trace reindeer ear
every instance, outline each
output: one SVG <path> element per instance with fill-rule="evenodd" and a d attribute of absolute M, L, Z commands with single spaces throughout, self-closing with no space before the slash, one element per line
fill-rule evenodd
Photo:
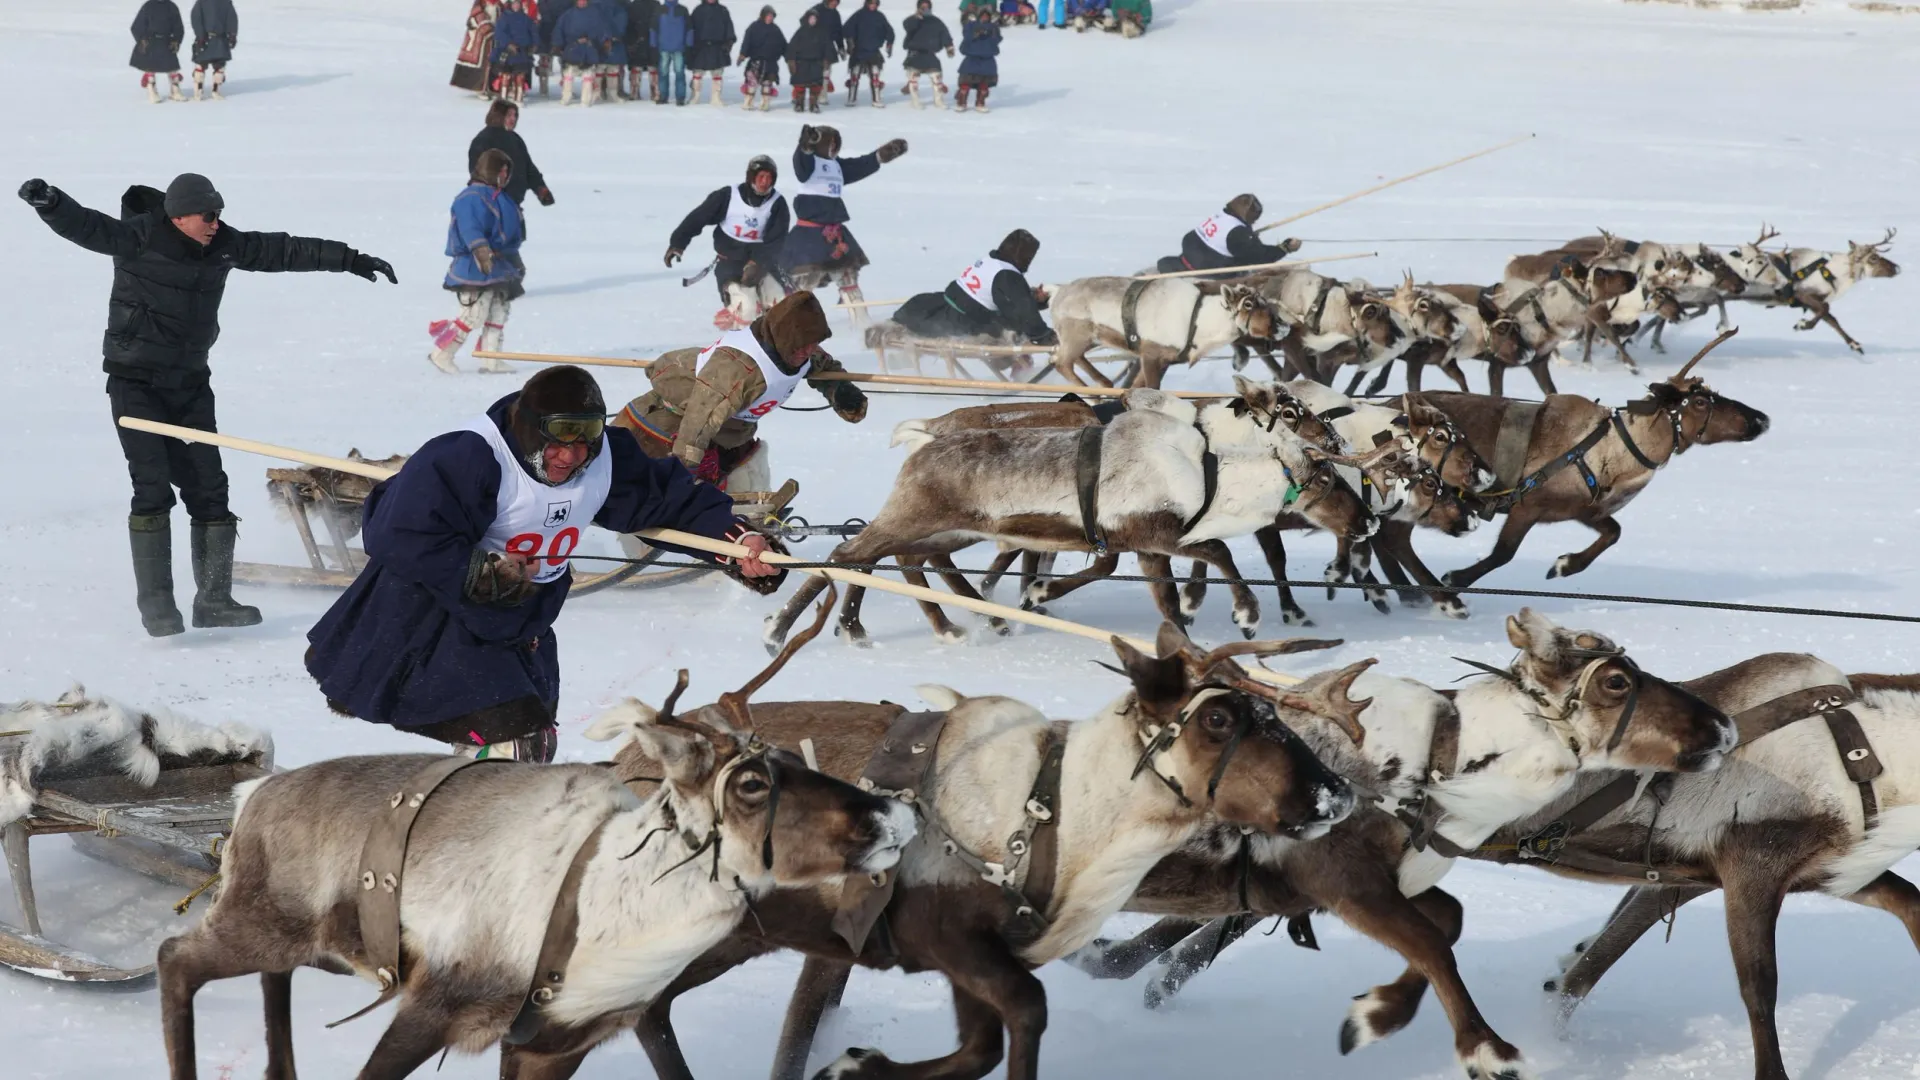
<path fill-rule="evenodd" d="M 1523 652 L 1529 650 L 1530 640 L 1527 630 L 1517 616 L 1508 616 L 1505 623 L 1505 628 L 1510 644 Z"/>
<path fill-rule="evenodd" d="M 660 764 L 666 780 L 685 786 L 698 786 L 711 773 L 715 758 L 714 746 L 708 738 L 698 733 L 656 723 L 657 713 L 642 705 L 643 712 L 632 713 L 630 722 L 624 728 L 632 734 L 634 743 L 646 757 Z"/>
<path fill-rule="evenodd" d="M 1237 395 L 1242 399 L 1250 397 L 1260 389 L 1260 384 L 1240 374 L 1236 373 L 1233 377 L 1234 388 Z"/>
<path fill-rule="evenodd" d="M 1528 607 L 1523 607 L 1516 615 L 1510 616 L 1507 622 L 1507 631 L 1510 642 L 1533 659 L 1545 662 L 1553 662 L 1560 654 L 1560 629 L 1548 619 Z"/>
<path fill-rule="evenodd" d="M 1186 696 L 1188 685 L 1186 665 L 1178 650 L 1189 645 L 1183 633 L 1169 623 L 1164 625 L 1160 637 L 1160 644 L 1163 649 L 1169 644 L 1169 630 L 1179 639 L 1171 654 L 1164 657 L 1149 656 L 1117 636 L 1112 639 L 1113 646 L 1126 674 L 1142 703 L 1152 706 L 1177 706 Z"/>

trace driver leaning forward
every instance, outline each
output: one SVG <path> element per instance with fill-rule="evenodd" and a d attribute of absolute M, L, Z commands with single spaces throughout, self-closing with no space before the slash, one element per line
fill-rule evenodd
<path fill-rule="evenodd" d="M 648 371 L 652 389 L 630 402 L 612 423 L 633 430 L 643 450 L 652 457 L 675 456 L 700 479 L 732 491 L 766 491 L 771 485 L 772 470 L 756 430 L 760 421 L 782 405 L 803 381 L 815 387 L 842 419 L 855 424 L 866 416 L 866 396 L 853 382 L 819 380 L 818 375 L 846 370 L 819 345 L 832 335 L 823 310 L 812 291 L 794 292 L 743 329 L 730 331 L 706 349 L 687 348 L 664 353 Z"/>

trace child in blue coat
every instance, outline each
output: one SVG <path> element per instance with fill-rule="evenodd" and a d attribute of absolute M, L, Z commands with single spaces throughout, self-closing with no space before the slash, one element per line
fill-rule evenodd
<path fill-rule="evenodd" d="M 459 371 L 452 359 L 476 326 L 483 328 L 478 347 L 484 351 L 499 350 L 512 301 L 523 293 L 524 266 L 519 253 L 524 236 L 520 207 L 503 191 L 511 175 L 512 158 L 498 148 L 484 150 L 476 160 L 470 182 L 453 200 L 445 253 L 453 259 L 442 286 L 457 297 L 461 308 L 454 319 L 434 321 L 429 327 L 435 347 L 428 359 L 441 371 L 452 374 Z M 502 373 L 512 370 L 498 359 L 482 360 L 482 371 Z"/>
<path fill-rule="evenodd" d="M 538 27 L 533 18 L 523 11 L 523 0 L 506 0 L 495 21 L 491 65 L 496 81 L 494 89 L 499 96 L 517 104 L 523 101 L 533 69 L 535 55 L 539 42 Z"/>
<path fill-rule="evenodd" d="M 956 111 L 967 111 L 969 90 L 974 91 L 976 96 L 975 112 L 988 112 L 986 102 L 990 89 L 997 85 L 997 58 L 1002 37 L 1000 27 L 989 15 L 974 12 L 964 24 L 960 52 L 964 58 L 960 64 L 958 86 L 954 107 Z"/>

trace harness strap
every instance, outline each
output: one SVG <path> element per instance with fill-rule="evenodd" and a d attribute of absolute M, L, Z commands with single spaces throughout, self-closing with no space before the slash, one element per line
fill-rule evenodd
<path fill-rule="evenodd" d="M 1610 415 L 1612 427 L 1634 459 L 1641 465 L 1650 470 L 1657 470 L 1663 467 L 1663 463 L 1656 463 L 1641 450 L 1633 439 L 1620 411 L 1615 409 Z"/>
<path fill-rule="evenodd" d="M 1315 299 L 1309 310 L 1306 322 L 1310 330 L 1316 334 L 1322 333 L 1321 320 L 1328 297 L 1335 283 L 1332 278 L 1327 278 L 1322 281 Z"/>
<path fill-rule="evenodd" d="M 1137 353 L 1141 341 L 1137 321 L 1137 309 L 1140 298 L 1151 282 L 1144 280 L 1137 280 L 1130 283 L 1122 298 L 1121 311 L 1122 331 L 1125 344 L 1128 351 Z"/>
<path fill-rule="evenodd" d="M 1352 405 L 1344 405 L 1334 407 L 1316 414 L 1317 418 L 1324 422 L 1331 422 L 1354 414 L 1356 410 Z"/>
<path fill-rule="evenodd" d="M 501 1042 L 509 1046 L 525 1045 L 539 1034 L 545 1023 L 542 1011 L 564 987 L 567 966 L 578 942 L 579 914 L 579 894 L 586 869 L 598 851 L 609 816 L 596 826 L 577 850 L 564 876 L 550 914 L 527 997 Z"/>
<path fill-rule="evenodd" d="M 1847 708 L 1835 708 L 1821 714 L 1840 754 L 1848 779 L 1856 785 L 1862 807 L 1865 830 L 1871 831 L 1877 822 L 1878 804 L 1872 782 L 1885 771 L 1857 717 Z"/>
<path fill-rule="evenodd" d="M 897 797 L 920 809 L 917 799 L 934 767 L 938 742 L 950 714 L 943 712 L 903 712 L 895 717 L 864 769 L 858 785 L 864 789 Z M 848 944 L 853 953 L 859 956 L 893 896 L 897 877 L 892 871 L 871 875 L 850 875 L 845 879 L 831 925 L 833 932 Z"/>
<path fill-rule="evenodd" d="M 1095 553 L 1103 555 L 1107 552 L 1106 540 L 1098 526 L 1098 493 L 1105 426 L 1097 425 L 1081 429 L 1077 441 L 1075 472 L 1076 491 L 1083 533 L 1087 542 Z"/>
<path fill-rule="evenodd" d="M 1192 530 L 1208 513 L 1218 492 L 1219 470 L 1219 457 L 1209 449 L 1202 452 L 1201 461 L 1203 476 L 1203 500 L 1201 506 L 1183 526 L 1183 534 Z"/>
<path fill-rule="evenodd" d="M 1017 947 L 1039 940 L 1050 926 L 1047 914 L 1054 898 L 1058 866 L 1058 809 L 1069 723 L 1058 721 L 1050 725 L 1038 772 L 1025 807 L 1026 815 L 1021 828 L 1009 842 L 1009 856 L 1018 857 L 1017 844 L 1025 849 L 1025 876 L 1017 887 L 1011 882 L 1002 885 L 1013 910 L 1007 933 L 1008 940 Z"/>
<path fill-rule="evenodd" d="M 360 890 L 357 900 L 357 915 L 365 955 L 381 985 L 380 995 L 371 1005 L 327 1026 L 331 1028 L 352 1021 L 393 999 L 403 988 L 400 905 L 402 881 L 411 830 L 425 803 L 448 778 L 471 766 L 505 759 L 480 759 L 455 756 L 436 760 L 412 775 L 389 797 L 389 812 L 374 821 L 362 848 Z"/>
<path fill-rule="evenodd" d="M 1510 488 L 1520 479 L 1540 413 L 1544 410 L 1544 405 L 1520 402 L 1509 402 L 1505 408 L 1496 440 L 1493 464 L 1497 483 Z"/>
<path fill-rule="evenodd" d="M 1197 291 L 1187 330 L 1185 343 L 1176 358 L 1175 362 L 1192 364 L 1195 360 L 1194 354 L 1197 334 L 1197 328 L 1202 308 L 1207 297 L 1205 293 Z"/>
<path fill-rule="evenodd" d="M 1745 746 L 1789 725 L 1816 714 L 1839 707 L 1855 699 L 1853 691 L 1846 685 L 1828 684 L 1792 692 L 1744 711 L 1733 718 L 1738 732 L 1738 746 Z"/>
<path fill-rule="evenodd" d="M 1450 779 L 1456 774 L 1462 729 L 1459 710 L 1449 701 L 1446 708 L 1437 716 L 1430 737 L 1429 754 L 1420 785 L 1421 795 L 1413 805 L 1401 807 L 1395 814 L 1410 831 L 1409 844 L 1417 851 L 1433 850 L 1447 858 L 1458 858 L 1467 851 L 1437 833 L 1439 814 L 1427 793 L 1429 787 Z"/>

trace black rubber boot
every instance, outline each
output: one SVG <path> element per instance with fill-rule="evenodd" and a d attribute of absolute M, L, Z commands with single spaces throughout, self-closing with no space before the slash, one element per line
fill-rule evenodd
<path fill-rule="evenodd" d="M 170 525 L 170 515 L 130 515 L 128 522 L 138 606 L 144 627 L 150 636 L 161 637 L 184 633 L 185 626 L 174 599 Z"/>
<path fill-rule="evenodd" d="M 238 518 L 223 521 L 191 523 L 191 553 L 197 592 L 193 606 L 192 625 L 198 628 L 251 626 L 262 622 L 262 615 L 258 608 L 236 603 L 231 594 L 233 567 Z"/>

